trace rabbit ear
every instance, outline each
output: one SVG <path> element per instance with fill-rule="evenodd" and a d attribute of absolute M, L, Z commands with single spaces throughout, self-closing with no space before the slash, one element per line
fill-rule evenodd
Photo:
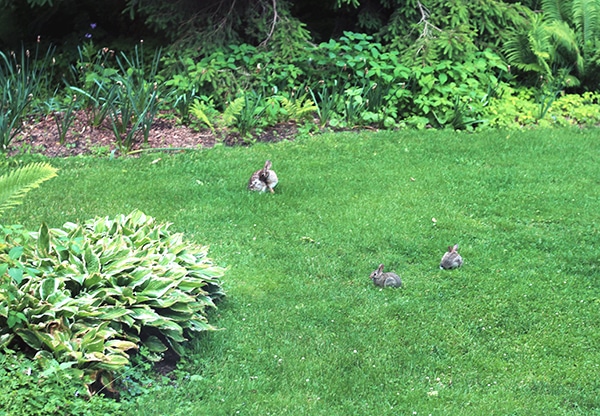
<path fill-rule="evenodd" d="M 456 252 L 458 248 L 458 244 L 456 244 L 453 246 L 453 250 L 452 251 Z"/>
<path fill-rule="evenodd" d="M 269 170 L 270 169 L 272 164 L 270 160 L 267 160 L 265 163 L 264 168 L 265 170 Z"/>
<path fill-rule="evenodd" d="M 452 252 L 453 251 L 453 247 L 452 246 L 448 246 L 448 252 Z"/>
<path fill-rule="evenodd" d="M 380 272 L 383 272 L 384 266 L 384 264 L 380 264 L 377 270 Z"/>

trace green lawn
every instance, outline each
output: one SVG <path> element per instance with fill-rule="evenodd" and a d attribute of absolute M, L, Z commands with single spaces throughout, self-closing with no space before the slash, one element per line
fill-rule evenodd
<path fill-rule="evenodd" d="M 59 176 L 28 195 L 23 206 L 5 213 L 4 223 L 22 223 L 35 230 L 43 220 L 56 227 L 65 222 L 141 210 L 210 248 L 210 257 L 228 269 L 223 284 L 228 296 L 213 316 L 221 329 L 190 343 L 193 354 L 185 358 L 179 380 L 134 402 L 130 415 L 395 415 L 560 415 L 565 414 L 600 415 L 600 235 L 600 142 L 597 130 L 544 130 L 519 132 L 487 132 L 472 134 L 439 131 L 417 132 L 345 133 L 246 148 L 223 147 L 183 154 L 150 154 L 138 159 L 106 159 L 76 158 L 50 161 L 60 169 Z M 269 158 L 280 179 L 275 195 L 250 193 L 245 188 L 248 177 Z M 402 277 L 405 288 L 380 290 L 367 277 L 381 263 Z M 437 266 L 448 245 L 458 243 L 465 263 L 461 270 L 443 271 Z"/>

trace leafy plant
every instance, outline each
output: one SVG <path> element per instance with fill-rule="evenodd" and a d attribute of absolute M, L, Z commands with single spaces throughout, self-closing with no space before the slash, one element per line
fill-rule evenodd
<path fill-rule="evenodd" d="M 110 101 L 110 117 L 111 125 L 116 141 L 118 147 L 123 151 L 130 151 L 139 132 L 142 133 L 144 143 L 147 142 L 152 124 L 158 110 L 157 101 L 158 91 L 158 87 L 157 83 L 152 84 L 144 81 L 137 85 L 129 78 L 122 77 L 117 81 L 116 94 L 115 100 Z"/>
<path fill-rule="evenodd" d="M 600 115 L 597 110 L 600 103 L 600 93 L 587 92 L 580 95 L 576 94 L 569 94 L 559 95 L 549 111 L 549 117 L 559 122 L 563 120 L 565 125 L 575 125 L 591 127 L 600 124 Z"/>
<path fill-rule="evenodd" d="M 180 93 L 176 90 L 173 91 L 172 94 L 177 94 L 174 104 L 174 108 L 176 109 L 179 114 L 179 116 L 184 124 L 189 123 L 189 116 L 193 106 L 197 98 L 197 92 L 194 86 L 190 90 L 184 91 Z"/>
<path fill-rule="evenodd" d="M 3 227 L 1 231 L 0 300 L 0 347 L 21 349 L 24 344 L 38 357 L 57 361 L 86 375 L 89 381 L 100 381 L 105 387 L 112 383 L 112 372 L 123 368 L 129 361 L 128 353 L 142 345 L 156 355 L 169 349 L 178 354 L 182 353 L 181 344 L 194 333 L 216 329 L 207 322 L 205 309 L 215 306 L 214 301 L 225 295 L 218 282 L 224 270 L 216 266 L 206 257 L 207 249 L 184 241 L 183 235 L 169 232 L 169 224 L 157 224 L 155 220 L 138 211 L 112 219 L 97 218 L 81 224 L 67 223 L 60 229 L 49 229 L 43 224 L 37 233 L 26 232 L 21 227 Z"/>
<path fill-rule="evenodd" d="M 308 98 L 308 93 L 302 94 L 292 94 L 289 98 L 283 95 L 272 96 L 270 101 L 276 101 L 280 103 L 281 107 L 281 113 L 282 115 L 280 119 L 284 121 L 294 121 L 298 122 L 312 118 L 314 113 L 318 112 L 318 108 L 313 101 Z"/>
<path fill-rule="evenodd" d="M 407 87 L 413 95 L 402 97 L 397 106 L 404 109 L 406 113 L 419 117 L 427 117 L 431 126 L 444 127 L 463 128 L 481 123 L 483 111 L 489 100 L 490 93 L 500 89 L 501 79 L 492 74 L 496 72 L 504 73 L 508 69 L 500 57 L 491 51 L 487 50 L 481 53 L 474 54 L 466 62 L 442 61 L 433 66 L 414 67 Z"/>
<path fill-rule="evenodd" d="M 121 403 L 98 395 L 90 397 L 86 394 L 86 387 L 83 380 L 68 371 L 56 361 L 46 362 L 43 369 L 39 360 L 32 360 L 19 354 L 10 353 L 5 351 L 0 357 L 0 413 L 4 415 L 43 416 L 51 414 L 67 414 L 71 415 L 98 414 L 125 415 Z"/>
<path fill-rule="evenodd" d="M 76 67 L 72 67 L 71 72 L 76 84 L 69 87 L 82 97 L 82 105 L 88 112 L 92 127 L 99 127 L 105 119 L 109 117 L 111 129 L 115 137 L 117 147 L 123 151 L 129 151 L 140 133 L 144 142 L 147 142 L 152 123 L 158 111 L 158 103 L 160 92 L 159 85 L 156 80 L 161 53 L 160 49 L 156 50 L 151 63 L 147 66 L 145 61 L 143 48 L 136 45 L 131 56 L 123 52 L 115 55 L 114 51 L 104 48 L 94 53 L 91 49 L 91 44 L 79 49 L 79 60 Z"/>
<path fill-rule="evenodd" d="M 365 111 L 367 103 L 366 96 L 370 88 L 357 87 L 346 89 L 344 96 L 344 110 L 346 122 L 352 126 L 362 120 L 361 114 Z"/>
<path fill-rule="evenodd" d="M 192 115 L 202 122 L 208 126 L 210 130 L 214 132 L 214 128 L 207 114 L 208 106 L 203 102 L 196 98 L 191 106 L 189 110 Z"/>
<path fill-rule="evenodd" d="M 57 129 L 60 143 L 64 144 L 67 132 L 72 125 L 76 117 L 77 101 L 77 95 L 73 95 L 66 106 L 63 106 L 61 102 L 54 97 L 47 101 L 46 105 L 52 118 L 54 119 Z"/>
<path fill-rule="evenodd" d="M 78 52 L 79 58 L 77 64 L 71 67 L 71 77 L 75 85 L 70 85 L 71 89 L 81 96 L 80 102 L 82 107 L 87 111 L 92 127 L 99 127 L 105 119 L 117 97 L 116 94 L 117 90 L 116 85 L 113 81 L 114 77 L 118 75 L 118 70 L 114 66 L 114 51 L 104 48 L 97 50 L 93 48 L 93 44 L 89 43 L 82 47 L 78 47 Z"/>
<path fill-rule="evenodd" d="M 530 71 L 545 78 L 553 77 L 557 68 L 573 67 L 574 62 L 581 72 L 583 68 L 583 62 L 580 50 L 577 44 L 574 31 L 563 21 L 545 21 L 542 15 L 530 14 L 531 26 L 526 30 L 514 31 L 512 38 L 507 42 L 504 48 L 510 64 L 524 71 Z"/>
<path fill-rule="evenodd" d="M 568 84 L 568 77 L 569 69 L 562 68 L 556 76 L 553 76 L 547 81 L 542 78 L 543 85 L 537 90 L 536 100 L 539 105 L 539 110 L 538 119 L 542 119 L 546 114 L 566 84 Z"/>
<path fill-rule="evenodd" d="M 48 68 L 54 49 L 49 47 L 45 56 L 41 58 L 38 56 L 39 50 L 39 42 L 33 55 L 29 51 L 22 47 L 18 58 L 14 52 L 8 55 L 0 51 L 0 151 L 5 152 L 16 135 L 21 131 L 23 117 L 32 100 L 37 99 L 46 78 L 51 77 Z"/>
<path fill-rule="evenodd" d="M 340 113 L 338 108 L 342 99 L 342 93 L 341 89 L 335 81 L 332 89 L 323 82 L 319 91 L 315 94 L 311 88 L 310 93 L 317 107 L 317 112 L 320 122 L 321 127 L 322 127 L 330 123 L 333 127 L 339 123 L 337 117 Z"/>
<path fill-rule="evenodd" d="M 114 77 L 116 95 L 115 99 L 110 101 L 110 117 L 111 125 L 118 147 L 124 151 L 130 151 L 137 135 L 140 131 L 146 144 L 152 124 L 158 109 L 158 83 L 150 81 L 156 77 L 160 60 L 160 50 L 156 51 L 148 74 L 146 70 L 142 50 L 136 46 L 132 58 L 122 53 L 121 58 L 117 57 L 117 62 L 121 72 Z"/>
<path fill-rule="evenodd" d="M 265 110 L 265 104 L 263 95 L 254 91 L 250 91 L 232 101 L 223 114 L 223 120 L 225 125 L 233 127 L 237 129 L 241 136 L 246 137 L 254 129 L 261 125 L 261 117 Z"/>

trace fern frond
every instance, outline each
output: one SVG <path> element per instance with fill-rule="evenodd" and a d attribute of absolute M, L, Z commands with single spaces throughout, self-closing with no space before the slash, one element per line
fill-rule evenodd
<path fill-rule="evenodd" d="M 46 163 L 41 162 L 39 163 L 34 163 L 23 166 L 1 176 L 0 177 L 0 213 L 1 215 L 4 211 L 21 203 L 26 193 L 35 188 L 45 181 L 57 176 L 57 169 Z"/>
<path fill-rule="evenodd" d="M 577 31 L 580 36 L 581 42 L 584 45 L 596 38 L 600 36 L 600 0 L 573 0 L 573 22 Z"/>
<path fill-rule="evenodd" d="M 191 114 L 207 125 L 210 129 L 210 130 L 214 132 L 214 129 L 212 124 L 208 118 L 208 117 L 204 111 L 204 105 L 197 99 L 195 99 L 191 107 L 190 106 L 190 110 Z"/>
<path fill-rule="evenodd" d="M 572 0 L 542 0 L 542 10 L 546 21 L 564 21 L 571 22 L 571 10 Z"/>
<path fill-rule="evenodd" d="M 299 120 L 312 117 L 313 114 L 317 112 L 318 108 L 314 103 L 313 101 L 309 99 L 301 100 L 301 104 L 298 108 L 296 117 Z"/>
<path fill-rule="evenodd" d="M 300 121 L 311 116 L 314 113 L 318 111 L 318 107 L 314 104 L 312 100 L 308 99 L 306 94 L 295 99 L 289 99 L 285 97 L 281 97 L 280 101 L 282 106 L 285 111 L 288 120 Z"/>
<path fill-rule="evenodd" d="M 226 126 L 231 126 L 235 124 L 243 109 L 245 105 L 245 96 L 240 96 L 234 100 L 228 105 L 223 114 L 223 121 Z"/>
<path fill-rule="evenodd" d="M 548 21 L 537 15 L 533 15 L 531 21 L 531 25 L 526 34 L 521 32 L 515 32 L 512 38 L 507 41 L 504 49 L 510 63 L 520 69 L 538 72 L 543 75 L 552 76 L 552 67 L 576 67 L 581 74 L 584 68 L 584 60 L 580 50 L 575 32 L 566 21 L 554 20 Z"/>
<path fill-rule="evenodd" d="M 515 67 L 525 71 L 536 72 L 548 76 L 551 72 L 547 61 L 549 57 L 550 43 L 550 36 L 545 29 L 546 25 L 540 15 L 530 15 L 531 25 L 527 32 L 518 31 L 514 31 L 512 36 L 506 42 L 504 48 L 508 62 Z"/>
<path fill-rule="evenodd" d="M 557 64 L 562 67 L 569 67 L 576 66 L 579 72 L 583 72 L 583 60 L 574 30 L 565 22 L 554 21 L 544 28 L 550 37 L 552 46 L 550 50 L 551 54 L 550 60 L 553 64 Z"/>

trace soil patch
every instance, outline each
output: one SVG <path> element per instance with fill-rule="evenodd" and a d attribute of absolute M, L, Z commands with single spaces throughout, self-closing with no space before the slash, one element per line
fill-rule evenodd
<path fill-rule="evenodd" d="M 85 111 L 78 111 L 61 144 L 59 130 L 54 116 L 48 116 L 41 119 L 30 118 L 24 123 L 22 131 L 14 138 L 9 148 L 8 154 L 30 153 L 41 154 L 51 157 L 64 157 L 82 155 L 107 155 L 111 153 L 119 154 L 119 147 L 114 133 L 108 121 L 96 128 L 92 128 Z M 216 142 L 222 142 L 227 146 L 246 145 L 256 142 L 276 142 L 284 140 L 294 140 L 299 130 L 295 123 L 283 123 L 256 133 L 251 138 L 243 138 L 238 133 L 227 130 L 212 131 L 208 129 L 202 130 L 196 130 L 182 124 L 164 114 L 153 122 L 147 141 L 143 139 L 141 132 L 135 137 L 130 150 L 153 149 L 180 149 L 209 148 L 214 146 Z"/>

